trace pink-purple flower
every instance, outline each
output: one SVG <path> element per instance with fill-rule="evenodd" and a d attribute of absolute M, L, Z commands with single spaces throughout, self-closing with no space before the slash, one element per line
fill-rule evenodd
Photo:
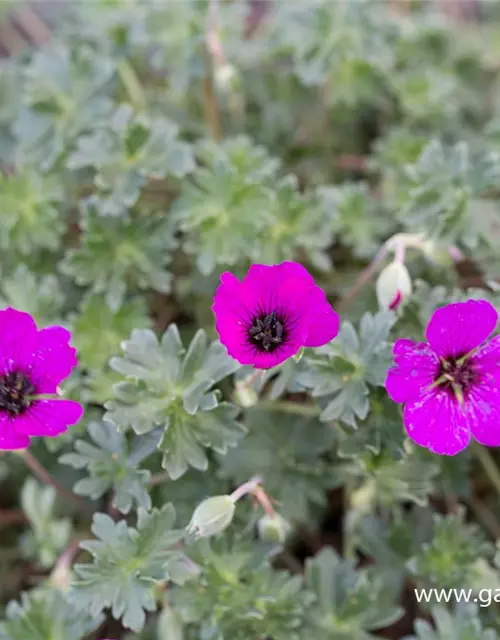
<path fill-rule="evenodd" d="M 386 388 L 390 396 L 395 402 L 404 403 L 404 424 L 409 437 L 418 444 L 438 454 L 454 455 L 466 448 L 471 438 L 486 446 L 500 446 L 500 335 L 485 342 L 497 325 L 498 315 L 493 306 L 486 300 L 470 300 L 466 302 L 450 304 L 435 311 L 430 320 L 426 330 L 426 342 L 417 342 L 407 339 L 396 340 L 393 351 L 396 366 L 389 370 L 386 381 Z"/>
<path fill-rule="evenodd" d="M 77 363 L 76 350 L 69 345 L 70 333 L 59 325 L 38 330 L 32 317 L 28 314 L 11 308 L 0 311 L 0 449 L 9 450 L 28 448 L 31 436 L 56 436 L 67 430 L 67 426 L 76 423 L 81 417 L 83 410 L 79 403 L 57 397 L 58 384 L 68 376 Z"/>
<path fill-rule="evenodd" d="M 316 285 L 313 278 L 303 266 L 294 262 L 284 262 L 278 265 L 269 266 L 257 264 L 252 265 L 242 282 L 229 272 L 223 274 L 215 295 L 213 309 L 216 319 L 216 327 L 221 340 L 230 355 L 242 364 L 251 365 L 259 369 L 267 369 L 277 365 L 297 353 L 301 347 L 317 347 L 329 342 L 337 335 L 339 328 L 339 317 L 328 302 L 322 289 Z"/>

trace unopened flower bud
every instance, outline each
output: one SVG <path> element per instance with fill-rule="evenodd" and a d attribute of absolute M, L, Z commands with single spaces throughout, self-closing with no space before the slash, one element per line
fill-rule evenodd
<path fill-rule="evenodd" d="M 258 395 L 257 391 L 243 380 L 236 382 L 234 397 L 235 401 L 243 408 L 249 408 L 256 405 L 258 400 Z"/>
<path fill-rule="evenodd" d="M 384 310 L 395 309 L 407 300 L 411 294 L 412 290 L 412 285 L 410 276 L 406 267 L 402 262 L 394 261 L 385 267 L 381 272 L 376 283 L 376 294 L 380 308 Z"/>
<path fill-rule="evenodd" d="M 216 67 L 214 71 L 214 78 L 218 90 L 222 92 L 230 92 L 235 90 L 239 87 L 241 80 L 240 74 L 234 65 L 227 63 L 221 65 Z"/>
<path fill-rule="evenodd" d="M 180 617 L 167 603 L 158 617 L 157 629 L 158 631 L 158 637 L 167 640 L 184 640 L 185 636 L 184 631 L 184 626 Z"/>
<path fill-rule="evenodd" d="M 235 503 L 229 495 L 221 495 L 209 498 L 205 500 L 196 507 L 190 522 L 186 529 L 188 534 L 194 534 L 196 538 L 209 537 L 220 533 L 226 529 L 232 521 L 235 510 Z"/>
<path fill-rule="evenodd" d="M 280 515 L 276 513 L 274 516 L 266 515 L 259 519 L 257 524 L 259 536 L 262 540 L 272 543 L 273 542 L 283 544 L 292 530 L 291 524 Z"/>
<path fill-rule="evenodd" d="M 73 577 L 71 567 L 66 563 L 61 563 L 56 566 L 51 575 L 49 581 L 51 585 L 59 589 L 64 592 L 68 590 L 72 582 Z"/>
<path fill-rule="evenodd" d="M 371 479 L 370 479 L 352 493 L 350 502 L 353 509 L 365 513 L 369 512 L 372 507 L 376 497 L 376 483 Z"/>

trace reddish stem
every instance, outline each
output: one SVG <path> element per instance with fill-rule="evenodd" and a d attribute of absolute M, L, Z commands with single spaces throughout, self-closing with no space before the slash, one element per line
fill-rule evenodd
<path fill-rule="evenodd" d="M 36 458 L 29 452 L 29 451 L 25 450 L 19 454 L 33 473 L 45 484 L 54 487 L 54 488 L 60 496 L 78 506 L 79 509 L 82 509 L 89 513 L 93 513 L 93 509 L 84 501 L 72 492 L 68 490 L 58 483 Z"/>

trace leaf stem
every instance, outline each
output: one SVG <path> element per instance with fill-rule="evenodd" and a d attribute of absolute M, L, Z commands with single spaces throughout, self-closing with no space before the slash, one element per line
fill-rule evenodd
<path fill-rule="evenodd" d="M 170 476 L 169 476 L 168 472 L 159 472 L 152 475 L 148 483 L 149 488 L 150 487 L 155 486 L 161 484 L 166 481 L 169 480 Z"/>
<path fill-rule="evenodd" d="M 340 312 L 344 310 L 363 288 L 374 276 L 379 266 L 385 258 L 388 252 L 387 244 L 384 244 L 372 261 L 359 275 L 355 283 L 354 284 L 341 299 L 339 303 L 336 307 L 337 311 Z"/>
<path fill-rule="evenodd" d="M 484 526 L 491 534 L 495 540 L 500 538 L 500 524 L 495 516 L 483 502 L 475 498 L 470 498 L 467 502 L 472 510 L 473 510 L 478 520 L 482 521 Z"/>
<path fill-rule="evenodd" d="M 205 120 L 212 137 L 215 141 L 219 141 L 222 137 L 222 129 L 218 103 L 215 91 L 214 82 L 214 69 L 216 62 L 221 60 L 222 51 L 217 33 L 218 21 L 218 0 L 211 0 L 209 4 L 204 45 L 205 75 L 203 81 L 203 100 L 204 104 Z"/>
<path fill-rule="evenodd" d="M 286 413 L 300 415 L 306 417 L 318 417 L 321 413 L 321 409 L 316 406 L 308 404 L 301 404 L 294 402 L 283 400 L 279 400 L 275 401 L 271 400 L 265 400 L 259 403 L 258 408 L 262 408 L 268 410 L 274 410 Z"/>
<path fill-rule="evenodd" d="M 245 495 L 251 495 L 261 506 L 266 514 L 272 518 L 275 518 L 277 514 L 272 505 L 271 500 L 262 487 L 262 478 L 259 476 L 255 476 L 243 484 L 229 495 L 234 504 Z"/>
<path fill-rule="evenodd" d="M 500 496 L 500 472 L 493 458 L 486 447 L 474 442 L 472 448 L 473 451 L 477 459 L 480 463 L 496 491 Z"/>
<path fill-rule="evenodd" d="M 60 496 L 78 506 L 80 510 L 82 509 L 89 513 L 93 513 L 93 509 L 84 501 L 71 491 L 69 491 L 57 482 L 36 458 L 28 451 L 26 450 L 19 453 L 22 458 L 28 467 L 44 484 L 52 486 Z"/>
<path fill-rule="evenodd" d="M 75 557 L 79 552 L 81 539 L 78 538 L 71 541 L 69 544 L 59 557 L 52 572 L 49 580 L 51 584 L 64 590 L 69 588 L 71 580 L 71 566 Z"/>
<path fill-rule="evenodd" d="M 118 73 L 123 85 L 127 92 L 132 104 L 137 111 L 143 111 L 148 107 L 143 88 L 133 67 L 126 59 L 123 59 L 118 66 Z"/>

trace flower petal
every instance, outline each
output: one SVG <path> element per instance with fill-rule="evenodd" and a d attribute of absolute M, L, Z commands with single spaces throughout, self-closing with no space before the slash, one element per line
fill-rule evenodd
<path fill-rule="evenodd" d="M 469 422 L 472 435 L 476 441 L 483 445 L 490 447 L 500 447 L 500 389 L 497 387 L 481 387 L 470 394 L 469 399 Z"/>
<path fill-rule="evenodd" d="M 38 332 L 34 341 L 31 354 L 29 358 L 29 365 L 31 369 L 33 382 L 36 384 L 38 380 L 42 381 L 47 379 L 55 383 L 56 385 L 69 376 L 73 369 L 77 365 L 76 350 L 69 343 L 71 336 L 70 332 L 59 326 L 51 326 Z M 37 391 L 41 394 L 41 389 Z"/>
<path fill-rule="evenodd" d="M 13 363 L 19 366 L 23 366 L 30 351 L 32 343 L 36 336 L 36 326 L 32 317 L 28 314 L 9 307 L 0 311 L 0 371 L 5 372 L 10 371 Z"/>
<path fill-rule="evenodd" d="M 15 422 L 16 429 L 19 434 L 23 434 L 31 436 L 56 436 L 66 431 L 68 426 L 77 423 L 83 415 L 83 407 L 75 401 L 62 399 L 55 399 L 53 400 L 38 400 L 24 413 L 16 417 Z"/>
<path fill-rule="evenodd" d="M 307 301 L 308 319 L 308 326 L 307 337 L 303 346 L 310 347 L 319 347 L 329 342 L 336 337 L 339 331 L 339 317 L 329 303 L 324 292 L 320 287 L 314 286 L 310 291 Z"/>
<path fill-rule="evenodd" d="M 226 347 L 230 355 L 243 364 L 252 364 L 258 368 L 269 368 L 279 364 L 296 353 L 303 346 L 318 346 L 324 344 L 337 335 L 339 323 L 338 316 L 328 303 L 322 290 L 314 284 L 314 279 L 301 264 L 291 262 L 284 262 L 278 265 L 252 265 L 242 282 L 230 273 L 224 273 L 214 298 L 213 310 L 216 318 L 216 327 L 221 341 Z M 261 317 L 275 312 L 284 326 L 285 341 L 271 353 L 259 351 L 249 340 L 249 330 L 256 317 Z"/>
<path fill-rule="evenodd" d="M 301 346 L 300 341 L 288 342 L 285 344 L 280 346 L 271 353 L 263 352 L 256 349 L 255 350 L 252 363 L 256 369 L 269 369 L 278 365 L 285 361 L 297 353 Z"/>
<path fill-rule="evenodd" d="M 478 374 L 478 380 L 469 392 L 466 403 L 471 433 L 476 440 L 485 446 L 500 446 L 500 336 L 496 336 L 486 344 L 471 358 L 474 368 Z"/>
<path fill-rule="evenodd" d="M 255 264 L 250 266 L 248 273 L 242 283 L 242 289 L 249 294 L 245 302 L 251 306 L 252 310 L 256 310 L 263 314 L 267 314 L 279 309 L 283 311 L 300 308 L 301 312 L 304 313 L 304 295 L 314 286 L 314 279 L 301 264 L 291 262 L 284 262 L 278 265 L 271 266 Z"/>
<path fill-rule="evenodd" d="M 413 341 L 408 339 L 400 339 L 395 342 L 393 349 L 393 354 L 396 365 L 388 371 L 385 384 L 387 392 L 394 402 L 406 402 L 418 398 L 425 389 L 434 382 L 439 370 L 439 359 L 435 352 L 426 343 Z"/>
<path fill-rule="evenodd" d="M 468 417 L 464 409 L 465 405 L 461 406 L 453 395 L 447 391 L 435 389 L 421 396 L 420 398 L 405 405 L 404 412 L 404 423 L 408 435 L 413 441 L 437 454 L 444 455 L 455 455 L 467 447 L 471 437 Z"/>
<path fill-rule="evenodd" d="M 17 430 L 16 422 L 4 411 L 0 411 L 0 450 L 13 450 L 24 449 L 28 447 L 30 443 L 30 438 L 26 435 L 19 433 Z"/>
<path fill-rule="evenodd" d="M 256 282 L 261 286 L 263 282 L 272 282 L 272 284 L 281 283 L 289 279 L 299 279 L 304 281 L 314 287 L 314 279 L 304 266 L 298 263 L 289 261 L 286 261 L 279 264 L 271 265 L 252 264 L 243 282 L 251 283 Z"/>
<path fill-rule="evenodd" d="M 435 311 L 432 316 L 427 327 L 426 334 L 427 340 L 438 355 L 448 357 L 452 356 L 456 357 L 465 355 L 485 341 L 495 328 L 498 320 L 498 315 L 491 303 L 485 300 L 471 300 L 464 302 L 450 304 Z"/>
<path fill-rule="evenodd" d="M 480 375 L 484 377 L 493 378 L 500 384 L 500 335 L 497 335 L 482 346 L 471 358 L 473 365 Z"/>
<path fill-rule="evenodd" d="M 247 325 L 251 320 L 252 307 L 255 305 L 247 293 L 245 297 L 242 283 L 233 274 L 226 272 L 221 275 L 221 282 L 216 291 L 214 298 L 214 302 L 212 309 L 217 319 L 222 316 L 229 316 L 233 317 L 235 322 Z"/>

